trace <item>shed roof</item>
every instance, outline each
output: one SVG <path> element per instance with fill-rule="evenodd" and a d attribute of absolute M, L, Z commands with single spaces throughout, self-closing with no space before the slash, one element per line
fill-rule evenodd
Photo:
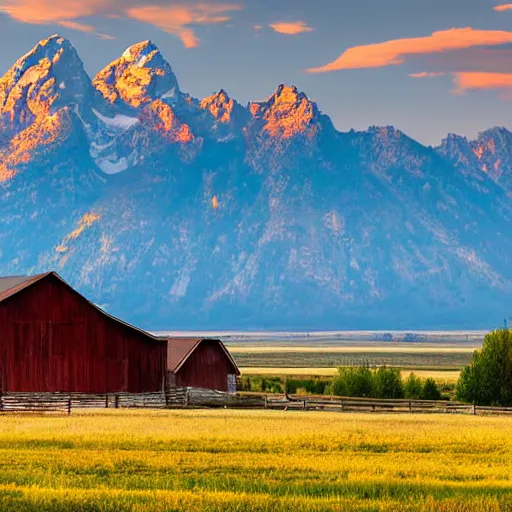
<path fill-rule="evenodd" d="M 64 280 L 60 275 L 52 271 L 32 276 L 9 276 L 0 278 L 0 303 L 17 294 L 23 290 L 48 277 L 53 276 L 59 280 L 81 298 L 88 303 L 102 314 L 113 321 L 130 329 L 137 331 L 154 341 L 162 343 L 162 339 L 156 337 L 151 334 L 124 321 L 108 313 L 82 295 Z"/>
<path fill-rule="evenodd" d="M 187 360 L 202 342 L 213 342 L 219 345 L 235 369 L 237 374 L 240 374 L 237 364 L 225 346 L 220 339 L 208 338 L 167 338 L 168 344 L 168 361 L 167 363 L 168 369 L 174 373 L 178 372 Z"/>

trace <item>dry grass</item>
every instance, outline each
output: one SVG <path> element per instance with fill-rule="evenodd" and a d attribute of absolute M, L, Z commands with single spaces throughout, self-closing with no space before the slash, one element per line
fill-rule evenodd
<path fill-rule="evenodd" d="M 276 344 L 275 346 L 241 345 L 229 344 L 229 351 L 234 354 L 242 353 L 246 354 L 287 353 L 305 353 L 303 354 L 313 353 L 359 354 L 363 353 L 388 354 L 471 354 L 476 350 L 476 346 L 459 346 L 431 345 L 423 344 L 415 346 L 396 344 L 384 344 L 333 346 L 323 346 L 319 345 L 311 346 L 292 346 Z"/>
<path fill-rule="evenodd" d="M 299 368 L 269 367 L 241 367 L 240 369 L 243 375 L 285 376 L 306 376 L 310 377 L 319 376 L 334 376 L 337 372 L 337 368 L 321 368 L 323 367 Z M 460 375 L 460 371 L 456 370 L 402 370 L 402 376 L 404 380 L 412 373 L 423 379 L 431 377 L 441 382 L 450 383 L 455 383 Z"/>
<path fill-rule="evenodd" d="M 80 412 L 69 417 L 26 417 L 4 416 L 0 425 L 0 510 L 5 511 L 175 511 L 379 511 L 470 512 L 512 510 L 512 422 L 509 418 L 442 415 L 381 415 L 302 412 L 206 410 L 201 411 L 117 411 Z"/>

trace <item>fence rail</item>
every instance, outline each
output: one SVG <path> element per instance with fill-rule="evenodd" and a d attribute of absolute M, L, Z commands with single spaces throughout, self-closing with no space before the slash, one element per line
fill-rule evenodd
<path fill-rule="evenodd" d="M 63 393 L 10 393 L 0 394 L 0 413 L 62 413 L 71 414 L 75 409 L 125 408 L 175 409 L 184 408 L 250 408 L 254 409 L 326 411 L 347 412 L 429 413 L 461 413 L 477 415 L 512 415 L 512 407 L 495 407 L 467 405 L 459 402 L 445 401 L 369 399 L 362 398 L 286 395 L 282 396 L 258 394 L 233 394 L 205 389 L 193 388 L 171 388 L 164 392 L 135 394 L 123 393 L 103 394 Z"/>

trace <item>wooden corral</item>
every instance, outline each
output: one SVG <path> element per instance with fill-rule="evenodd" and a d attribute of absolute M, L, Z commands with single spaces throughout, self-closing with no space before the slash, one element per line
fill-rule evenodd
<path fill-rule="evenodd" d="M 236 378 L 240 372 L 234 360 L 221 340 L 217 339 L 187 338 L 168 338 L 168 382 L 171 387 L 192 387 L 234 392 L 236 391 Z"/>
<path fill-rule="evenodd" d="M 0 382 L 1 392 L 59 392 L 104 393 L 122 392 L 137 393 L 161 391 L 165 387 L 167 343 L 109 315 L 83 297 L 60 278 L 56 273 L 51 272 L 31 277 L 13 277 L 0 279 Z"/>

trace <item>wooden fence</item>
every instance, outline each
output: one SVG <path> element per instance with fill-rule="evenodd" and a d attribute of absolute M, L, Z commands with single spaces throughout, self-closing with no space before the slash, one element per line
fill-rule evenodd
<path fill-rule="evenodd" d="M 393 399 L 371 399 L 361 398 L 285 395 L 281 397 L 275 395 L 253 394 L 243 394 L 231 395 L 216 391 L 191 388 L 186 388 L 184 407 L 212 407 L 268 409 L 289 411 L 294 410 L 345 412 L 369 412 L 376 413 L 381 412 L 404 413 L 460 413 L 477 415 L 500 414 L 512 414 L 512 407 L 485 407 L 451 401 L 438 401 Z"/>
<path fill-rule="evenodd" d="M 512 407 L 490 407 L 476 406 L 449 401 L 404 400 L 369 399 L 361 398 L 286 395 L 282 396 L 258 394 L 229 394 L 224 392 L 194 388 L 175 388 L 159 393 L 130 394 L 126 393 L 109 394 L 51 393 L 8 393 L 0 395 L 0 413 L 62 413 L 71 414 L 74 409 L 123 408 L 149 408 L 154 409 L 189 408 L 242 408 L 265 409 L 291 411 L 295 410 L 343 412 L 368 412 L 377 413 L 381 412 L 404 413 L 460 413 L 478 415 L 512 415 Z"/>

